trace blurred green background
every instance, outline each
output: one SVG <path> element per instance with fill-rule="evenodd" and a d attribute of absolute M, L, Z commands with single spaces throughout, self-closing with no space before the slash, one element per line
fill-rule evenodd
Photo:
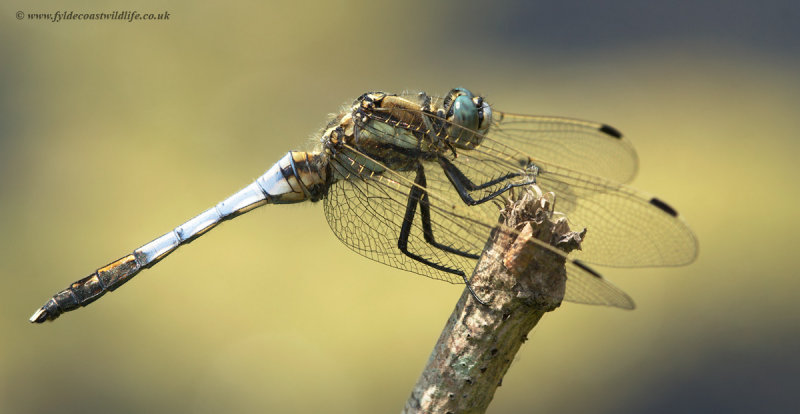
<path fill-rule="evenodd" d="M 644 270 L 600 269 L 638 302 L 634 312 L 569 304 L 544 318 L 531 335 L 497 393 L 489 412 L 637 413 L 682 412 L 796 412 L 800 372 L 800 279 L 795 268 L 800 142 L 800 8 L 795 1 L 603 2 L 252 2 L 218 7 L 172 2 L 14 2 L 0 4 L 0 279 L 0 413 L 90 412 L 396 412 L 401 409 L 462 289 L 364 260 L 341 245 L 328 228 L 320 205 L 268 206 L 222 226 L 97 303 L 40 327 L 29 324 L 26 318 L 53 293 L 199 213 L 250 182 L 290 149 L 309 149 L 327 115 L 367 90 L 423 90 L 437 94 L 461 85 L 486 96 L 498 109 L 526 113 L 564 115 L 607 122 L 623 131 L 637 146 L 642 166 L 634 186 L 666 199 L 684 215 L 700 238 L 700 259 L 692 267 Z M 18 21 L 15 13 L 53 13 L 57 10 L 170 12 L 168 22 Z"/>

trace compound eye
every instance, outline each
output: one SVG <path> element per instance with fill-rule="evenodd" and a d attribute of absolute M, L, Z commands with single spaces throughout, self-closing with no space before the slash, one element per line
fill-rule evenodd
<path fill-rule="evenodd" d="M 479 122 L 478 117 L 478 109 L 467 95 L 460 95 L 455 98 L 452 107 L 452 122 L 465 128 L 476 130 L 478 127 Z"/>

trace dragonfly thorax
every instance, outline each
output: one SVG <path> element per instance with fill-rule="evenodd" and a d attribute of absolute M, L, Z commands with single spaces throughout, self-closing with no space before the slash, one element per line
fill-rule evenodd
<path fill-rule="evenodd" d="M 419 115 L 419 105 L 400 97 L 378 93 L 364 94 L 351 108 L 349 112 L 339 115 L 331 121 L 324 133 L 321 141 L 326 153 L 359 167 L 352 171 L 360 175 L 381 174 L 387 169 L 398 171 L 413 171 L 420 161 L 435 159 L 438 154 L 447 150 L 446 142 L 429 132 Z M 334 180 L 342 178 L 334 176 Z"/>
<path fill-rule="evenodd" d="M 365 167 L 368 173 L 381 173 L 387 168 L 397 171 L 414 171 L 421 161 L 430 161 L 446 156 L 455 157 L 459 149 L 470 150 L 480 146 L 492 120 L 491 107 L 480 97 L 475 97 L 467 89 L 455 88 L 444 99 L 435 101 L 424 93 L 417 95 L 395 95 L 378 92 L 365 93 L 356 100 L 347 112 L 336 117 L 328 126 L 323 136 L 323 145 L 331 153 L 344 153 L 355 162 Z"/>

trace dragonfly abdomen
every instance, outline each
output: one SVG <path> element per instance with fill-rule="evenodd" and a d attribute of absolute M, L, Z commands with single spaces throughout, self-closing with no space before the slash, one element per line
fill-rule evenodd
<path fill-rule="evenodd" d="M 302 202 L 306 200 L 317 201 L 322 198 L 327 187 L 325 161 L 322 155 L 294 151 L 288 153 L 263 175 L 246 187 L 216 205 L 165 234 L 138 248 L 132 253 L 97 270 L 90 275 L 73 283 L 68 287 L 55 295 L 31 317 L 30 321 L 39 323 L 57 318 L 60 314 L 90 304 L 107 292 L 114 290 L 131 279 L 141 270 L 152 266 L 182 245 L 190 242 L 222 222 L 233 218 L 265 204 L 281 204 Z"/>

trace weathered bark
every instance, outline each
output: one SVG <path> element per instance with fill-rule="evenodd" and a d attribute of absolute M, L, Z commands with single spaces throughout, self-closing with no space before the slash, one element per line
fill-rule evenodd
<path fill-rule="evenodd" d="M 519 200 L 510 203 L 502 213 L 500 222 L 504 224 L 493 231 L 471 279 L 474 289 L 489 306 L 480 305 L 465 289 L 434 348 L 426 366 L 404 408 L 403 413 L 482 413 L 486 410 L 510 365 L 528 334 L 546 312 L 556 309 L 563 299 L 566 280 L 564 258 L 530 241 L 533 237 L 567 252 L 579 247 L 585 231 L 578 233 L 570 231 L 565 219 L 555 220 L 550 210 L 550 202 L 532 190 L 527 190 Z"/>

